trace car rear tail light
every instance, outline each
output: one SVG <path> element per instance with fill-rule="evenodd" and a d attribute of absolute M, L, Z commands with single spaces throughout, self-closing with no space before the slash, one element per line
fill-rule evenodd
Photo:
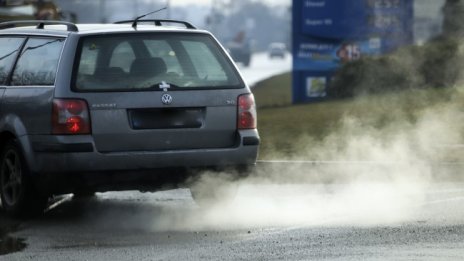
<path fill-rule="evenodd" d="M 52 122 L 52 133 L 57 135 L 70 134 L 90 134 L 90 119 L 89 112 L 87 104 L 85 100 L 71 99 L 53 99 Z"/>
<path fill-rule="evenodd" d="M 256 129 L 257 127 L 257 118 L 256 107 L 254 98 L 253 94 L 244 94 L 239 96 L 238 101 L 238 117 L 237 115 L 238 121 L 238 129 Z"/>

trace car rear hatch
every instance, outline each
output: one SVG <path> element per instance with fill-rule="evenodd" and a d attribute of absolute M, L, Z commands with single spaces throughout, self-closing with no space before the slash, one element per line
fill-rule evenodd
<path fill-rule="evenodd" d="M 214 39 L 207 34 L 171 33 L 133 33 L 86 37 L 80 40 L 73 84 L 73 88 L 89 105 L 92 132 L 97 150 L 103 152 L 184 150 L 234 147 L 237 143 L 237 100 L 239 95 L 247 91 L 235 68 Z"/>

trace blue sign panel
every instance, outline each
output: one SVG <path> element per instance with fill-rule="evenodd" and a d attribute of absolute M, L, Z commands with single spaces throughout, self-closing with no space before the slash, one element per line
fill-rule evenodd
<path fill-rule="evenodd" d="M 378 55 L 395 49 L 403 45 L 412 43 L 413 0 L 355 0 L 345 1 L 323 0 L 293 0 L 293 57 L 294 61 L 293 90 L 293 102 L 301 102 L 321 99 L 326 96 L 326 87 L 332 75 L 342 64 L 359 58 L 366 55 Z"/>
<path fill-rule="evenodd" d="M 343 40 L 333 39 L 335 40 L 309 37 L 301 37 L 294 53 L 294 70 L 332 71 L 336 70 L 341 64 L 358 59 L 363 55 L 376 55 L 381 53 L 381 39 L 377 37 L 365 40 Z"/>

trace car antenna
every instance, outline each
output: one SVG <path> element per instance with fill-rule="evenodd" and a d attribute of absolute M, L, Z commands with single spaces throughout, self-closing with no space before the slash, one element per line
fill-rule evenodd
<path fill-rule="evenodd" d="M 163 7 L 163 8 L 148 13 L 135 18 L 132 24 L 132 28 L 133 26 L 134 30 L 137 26 L 137 21 L 147 16 L 161 11 L 167 9 L 167 7 Z"/>

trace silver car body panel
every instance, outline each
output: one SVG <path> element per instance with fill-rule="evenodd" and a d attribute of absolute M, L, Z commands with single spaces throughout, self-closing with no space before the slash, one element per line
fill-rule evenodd
<path fill-rule="evenodd" d="M 17 35 L 28 36 L 66 38 L 59 63 L 54 86 L 0 86 L 0 134 L 9 133 L 19 140 L 32 173 L 37 175 L 48 173 L 87 172 L 95 172 L 129 170 L 133 171 L 180 167 L 186 168 L 193 167 L 230 166 L 254 165 L 258 152 L 259 136 L 257 130 L 237 130 L 237 100 L 239 95 L 252 93 L 241 78 L 243 88 L 237 89 L 190 90 L 168 91 L 95 93 L 97 92 L 74 92 L 71 87 L 74 65 L 79 39 L 83 36 L 122 33 L 141 33 L 176 32 L 198 34 L 205 34 L 214 38 L 210 33 L 200 30 L 154 28 L 153 26 L 139 26 L 136 31 L 128 25 L 78 25 L 80 32 L 69 32 L 57 30 L 41 30 L 30 28 L 0 30 L 0 37 Z M 131 109 L 161 109 L 165 108 L 201 108 L 204 112 L 204 117 L 201 127 L 195 128 L 165 129 L 132 129 L 128 114 Z M 92 134 L 88 135 L 52 135 L 51 122 L 53 98 L 73 98 L 84 99 L 89 104 Z M 167 93 L 172 96 L 172 103 L 168 105 L 162 103 L 162 95 Z M 231 65 L 240 77 L 240 73 L 222 46 L 220 51 L 230 61 Z"/>

